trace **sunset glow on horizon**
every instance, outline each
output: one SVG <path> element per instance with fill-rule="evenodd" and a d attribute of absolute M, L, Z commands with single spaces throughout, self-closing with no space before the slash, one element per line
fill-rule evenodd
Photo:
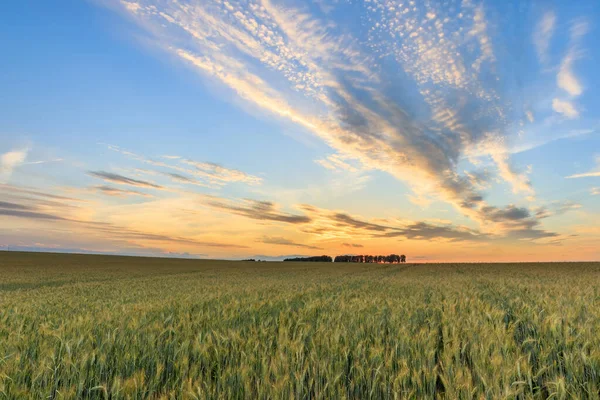
<path fill-rule="evenodd" d="M 157 0 L 7 3 L 0 45 L 6 61 L 0 67 L 0 249 L 81 252 L 158 256 L 277 260 L 291 256 L 354 254 L 406 254 L 409 262 L 591 261 L 600 259 L 600 97 L 596 92 L 600 12 L 599 2 L 506 2 L 498 0 L 393 1 Z"/>

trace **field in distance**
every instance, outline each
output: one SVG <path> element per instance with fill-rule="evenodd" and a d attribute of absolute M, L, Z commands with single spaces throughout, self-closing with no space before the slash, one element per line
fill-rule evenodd
<path fill-rule="evenodd" d="M 365 399 L 410 398 L 485 399 L 600 398 L 600 263 L 496 264 L 425 264 L 267 263 L 162 259 L 102 256 L 0 252 L 0 398 L 223 399 Z"/>

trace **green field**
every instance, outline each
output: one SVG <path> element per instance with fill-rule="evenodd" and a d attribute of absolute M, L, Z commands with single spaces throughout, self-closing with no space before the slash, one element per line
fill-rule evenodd
<path fill-rule="evenodd" d="M 491 399 L 512 398 L 598 399 L 600 386 L 600 263 L 512 264 L 393 264 L 258 263 L 0 252 L 0 398 L 146 398 L 333 399 L 406 398 Z"/>

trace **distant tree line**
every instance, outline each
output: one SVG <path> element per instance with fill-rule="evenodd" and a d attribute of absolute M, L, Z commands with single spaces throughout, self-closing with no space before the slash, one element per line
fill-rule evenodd
<path fill-rule="evenodd" d="M 332 259 L 332 257 L 326 255 L 320 256 L 288 258 L 283 261 L 290 262 L 288 261 L 295 262 L 341 262 L 364 263 L 406 263 L 406 255 L 401 255 L 391 254 L 389 255 L 339 255 Z"/>
<path fill-rule="evenodd" d="M 392 254 L 388 255 L 341 255 L 335 257 L 334 262 L 342 262 L 365 263 L 402 263 L 406 262 L 406 255 L 401 255 Z"/>
<path fill-rule="evenodd" d="M 332 262 L 333 260 L 331 256 L 323 255 L 321 256 L 304 257 L 290 258 L 284 259 L 284 261 L 301 262 Z"/>

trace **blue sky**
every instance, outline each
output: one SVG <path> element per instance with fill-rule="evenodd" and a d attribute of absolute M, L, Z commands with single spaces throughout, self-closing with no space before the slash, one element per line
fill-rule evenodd
<path fill-rule="evenodd" d="M 568 259 L 599 259 L 600 230 L 600 148 L 597 81 L 599 3 L 593 1 L 514 4 L 498 1 L 265 1 L 97 1 L 8 3 L 0 25 L 0 47 L 7 61 L 0 64 L 0 222 L 0 244 L 14 247 L 138 254 L 181 254 L 232 258 L 256 255 L 403 252 L 425 260 Z"/>

